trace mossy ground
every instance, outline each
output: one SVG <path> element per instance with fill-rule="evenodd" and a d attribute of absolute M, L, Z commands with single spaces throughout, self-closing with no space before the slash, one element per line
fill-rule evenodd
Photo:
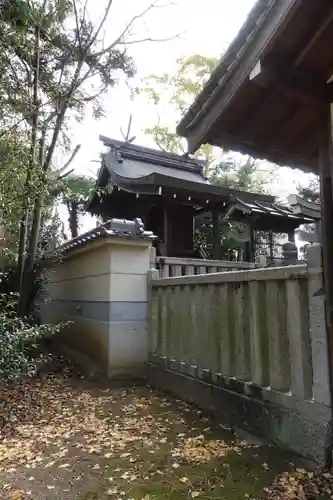
<path fill-rule="evenodd" d="M 38 380 L 29 381 L 13 391 L 3 394 L 5 416 L 2 440 L 0 444 L 0 499 L 63 500 L 117 500 L 207 499 L 303 498 L 295 490 L 293 477 L 306 475 L 304 464 L 298 459 L 273 447 L 237 437 L 230 431 L 221 427 L 217 421 L 184 403 L 145 387 L 125 389 L 105 388 L 78 377 L 50 376 L 44 384 Z M 273 483 L 281 490 L 281 479 L 286 490 L 281 497 L 271 492 Z"/>

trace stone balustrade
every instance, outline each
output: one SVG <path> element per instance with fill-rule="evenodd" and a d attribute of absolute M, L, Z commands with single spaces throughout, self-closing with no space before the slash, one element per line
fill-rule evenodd
<path fill-rule="evenodd" d="M 158 379 L 163 387 L 167 382 L 166 373 L 175 373 L 221 387 L 222 391 L 227 390 L 273 405 L 281 410 L 278 424 L 276 415 L 269 423 L 269 431 L 264 432 L 269 438 L 285 446 L 312 457 L 318 455 L 318 442 L 323 443 L 330 415 L 330 398 L 324 306 L 324 297 L 315 293 L 322 287 L 322 275 L 320 245 L 309 248 L 308 264 L 273 268 L 232 271 L 214 274 L 160 278 L 158 271 L 152 271 L 150 278 L 150 305 L 149 336 L 151 376 L 152 384 L 159 369 L 163 369 L 165 374 Z M 195 397 L 201 392 L 196 389 L 194 394 L 182 394 L 180 382 L 174 381 L 173 385 L 166 388 L 200 405 Z M 316 440 L 305 450 L 304 439 L 313 438 L 314 426 L 319 428 Z M 213 402 L 203 404 L 212 410 Z"/>
<path fill-rule="evenodd" d="M 188 276 L 201 274 L 205 274 L 243 269 L 251 269 L 255 267 L 255 263 L 232 261 L 225 261 L 201 259 L 196 259 L 172 257 L 157 257 L 155 265 L 159 272 L 159 277 L 165 277 Z"/>

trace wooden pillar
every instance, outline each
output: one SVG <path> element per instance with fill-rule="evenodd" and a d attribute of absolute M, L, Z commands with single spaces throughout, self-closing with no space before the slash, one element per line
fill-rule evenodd
<path fill-rule="evenodd" d="M 168 207 L 164 204 L 163 211 L 163 241 L 165 252 L 165 256 L 169 256 L 169 250 L 170 252 L 169 245 L 169 218 Z"/>
<path fill-rule="evenodd" d="M 321 220 L 317 221 L 316 220 L 315 230 L 317 237 L 317 242 L 322 243 L 322 225 Z"/>
<path fill-rule="evenodd" d="M 250 228 L 250 257 L 249 261 L 251 262 L 255 262 L 256 244 L 256 239 L 255 241 L 256 236 L 255 235 L 255 231 L 253 227 L 251 225 Z"/>
<path fill-rule="evenodd" d="M 270 229 L 268 237 L 269 251 L 269 258 L 272 263 L 274 259 L 273 250 L 273 231 L 271 230 Z"/>
<path fill-rule="evenodd" d="M 212 211 L 212 215 L 213 235 L 213 254 L 212 256 L 214 260 L 219 260 L 220 258 L 220 239 L 219 222 L 218 211 L 214 208 Z"/>
<path fill-rule="evenodd" d="M 321 202 L 321 212 L 322 216 L 321 225 L 321 230 L 324 271 L 324 281 L 327 328 L 327 339 L 329 355 L 330 375 L 330 385 L 332 388 L 333 344 L 333 229 L 333 194 L 332 181 L 333 165 L 332 142 L 332 131 L 331 112 L 329 106 L 325 115 L 325 128 L 323 128 L 319 153 L 319 163 Z"/>
<path fill-rule="evenodd" d="M 295 231 L 293 230 L 291 231 L 289 231 L 288 234 L 288 241 L 291 242 L 295 242 Z"/>

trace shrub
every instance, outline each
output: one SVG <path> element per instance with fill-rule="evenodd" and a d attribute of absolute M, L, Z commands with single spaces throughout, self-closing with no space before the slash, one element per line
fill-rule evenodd
<path fill-rule="evenodd" d="M 35 375 L 40 365 L 47 361 L 48 354 L 41 351 L 37 346 L 43 339 L 51 337 L 60 330 L 63 325 L 38 325 L 31 323 L 28 319 L 18 317 L 16 313 L 17 305 L 17 298 L 12 295 L 9 297 L 0 297 L 0 337 L 0 381 L 10 381 L 27 376 L 31 376 Z"/>

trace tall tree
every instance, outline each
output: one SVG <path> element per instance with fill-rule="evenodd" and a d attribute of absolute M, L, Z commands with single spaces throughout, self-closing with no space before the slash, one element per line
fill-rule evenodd
<path fill-rule="evenodd" d="M 59 185 L 54 188 L 50 193 L 53 203 L 58 201 L 66 206 L 68 213 L 68 221 L 71 238 L 74 238 L 78 236 L 80 223 L 78 217 L 84 213 L 84 207 L 95 184 L 95 180 L 86 176 L 72 173 L 60 180 Z"/>
<path fill-rule="evenodd" d="M 134 23 L 155 6 L 156 0 L 142 12 L 134 16 L 114 40 L 106 40 L 103 34 L 110 21 L 112 0 L 105 0 L 104 9 L 99 19 L 92 21 L 95 8 L 93 2 L 77 0 L 4 0 L 1 7 L 0 24 L 0 61 L 4 69 L 0 78 L 0 102 L 4 107 L 0 135 L 14 129 L 24 129 L 29 137 L 29 157 L 25 171 L 25 189 L 30 193 L 32 184 L 37 185 L 36 193 L 23 199 L 20 232 L 19 263 L 21 289 L 21 313 L 25 312 L 24 304 L 36 255 L 44 200 L 49 188 L 48 180 L 56 178 L 50 172 L 57 170 L 55 156 L 59 146 L 67 148 L 71 161 L 76 150 L 70 155 L 67 130 L 73 118 L 81 120 L 88 105 L 96 118 L 103 114 L 101 96 L 115 85 L 120 74 L 130 77 L 135 73 L 134 62 L 127 52 L 127 44 L 136 42 L 131 35 Z M 64 171 L 60 168 L 59 175 Z"/>

